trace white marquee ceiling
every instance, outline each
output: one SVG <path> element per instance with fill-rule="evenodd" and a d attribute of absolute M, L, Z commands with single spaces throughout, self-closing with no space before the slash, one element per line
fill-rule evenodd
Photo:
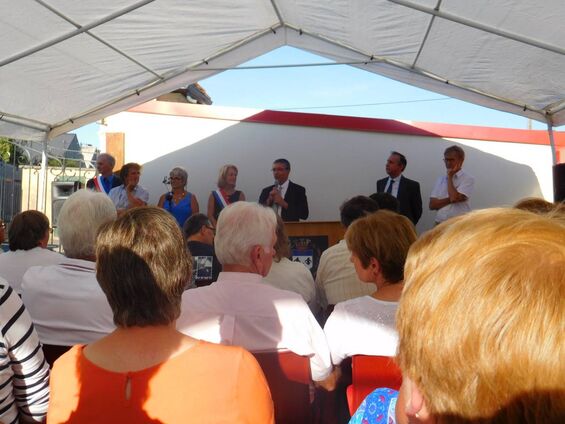
<path fill-rule="evenodd" d="M 284 45 L 290 45 L 419 87 L 456 98 L 556 125 L 565 125 L 565 4 L 562 0 L 238 0 L 189 1 L 185 0 L 19 0 L 0 3 L 0 135 L 35 140 L 49 138 L 144 102 Z"/>

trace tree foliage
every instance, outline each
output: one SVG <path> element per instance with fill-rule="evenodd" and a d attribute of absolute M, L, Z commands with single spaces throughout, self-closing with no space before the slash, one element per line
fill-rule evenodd
<path fill-rule="evenodd" d="M 23 149 L 13 143 L 11 139 L 4 137 L 0 137 L 0 160 L 6 163 L 19 165 L 26 164 L 29 162 L 28 158 L 24 152 Z"/>

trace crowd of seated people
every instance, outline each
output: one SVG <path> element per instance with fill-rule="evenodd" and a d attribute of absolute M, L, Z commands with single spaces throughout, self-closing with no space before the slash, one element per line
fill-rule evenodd
<path fill-rule="evenodd" d="M 416 232 L 413 224 L 409 219 L 397 213 L 386 210 L 380 210 L 352 223 L 347 230 L 345 237 L 357 275 L 361 281 L 375 284 L 377 288 L 371 295 L 359 297 L 338 303 L 329 317 L 324 328 L 331 354 L 333 364 L 338 365 L 346 358 L 357 354 L 387 356 L 394 356 L 397 346 L 397 336 L 395 322 L 396 311 L 404 286 L 404 264 L 410 247 L 416 239 Z"/>
<path fill-rule="evenodd" d="M 285 349 L 310 358 L 312 380 L 322 386 L 331 385 L 333 376 L 330 355 L 323 331 L 301 295 L 264 284 L 262 280 L 269 273 L 275 252 L 277 219 L 273 210 L 251 202 L 236 202 L 223 210 L 217 222 L 215 244 L 216 254 L 222 265 L 222 271 L 214 284 L 186 291 L 183 295 L 181 314 L 177 322 L 177 328 L 187 335 L 211 342 L 242 346 L 251 351 L 264 351 Z"/>
<path fill-rule="evenodd" d="M 411 249 L 406 263 L 405 286 L 397 317 L 399 340 L 397 359 L 403 374 L 403 382 L 399 393 L 380 387 L 366 399 L 352 419 L 351 423 L 562 423 L 565 418 L 565 371 L 563 333 L 565 322 L 565 217 L 561 214 L 548 214 L 511 209 L 488 209 L 461 216 L 440 225 L 421 236 Z"/>
<path fill-rule="evenodd" d="M 0 378 L 11 383 L 0 387 L 13 395 L 4 416 L 0 405 L 0 422 L 43 420 L 46 409 L 48 368 L 38 343 L 73 347 L 54 364 L 47 422 L 186 422 L 187 417 L 206 422 L 274 422 L 275 412 L 266 379 L 251 353 L 288 350 L 309 358 L 311 381 L 320 390 L 335 390 L 343 358 L 359 354 L 396 357 L 404 379 L 400 392 L 378 387 L 352 418 L 353 423 L 394 422 L 561 422 L 565 409 L 565 374 L 562 337 L 565 305 L 565 217 L 560 206 L 533 209 L 489 209 L 450 219 L 417 238 L 411 221 L 360 195 L 341 205 L 342 221 L 347 230 L 342 246 L 340 267 L 348 266 L 369 290 L 337 304 L 323 330 L 309 306 L 319 307 L 314 282 L 309 274 L 307 293 L 288 266 L 288 258 L 288 239 L 273 209 L 240 200 L 221 208 L 215 227 L 205 215 L 199 229 L 210 234 L 222 271 L 213 284 L 187 290 L 192 274 L 191 256 L 177 220 L 161 208 L 137 205 L 118 212 L 108 195 L 84 190 L 71 195 L 59 214 L 59 234 L 65 257 L 53 264 L 32 264 L 22 277 L 22 302 L 10 287 L 0 280 L 0 319 L 3 341 L 0 337 Z M 42 214 L 32 214 L 38 227 L 19 237 L 21 245 L 44 250 L 41 235 L 50 234 Z M 9 360 L 2 369 L 2 345 Z"/>
<path fill-rule="evenodd" d="M 116 329 L 108 335 L 90 344 L 75 346 L 56 362 L 51 375 L 51 397 L 47 422 L 60 423 L 116 422 L 125 423 L 157 423 L 208 422 L 273 423 L 274 412 L 267 384 L 258 364 L 251 354 L 240 347 L 229 347 L 205 342 L 185 335 L 176 330 L 175 323 L 181 312 L 181 296 L 191 276 L 191 262 L 178 223 L 168 214 L 155 206 L 130 210 L 114 222 L 106 223 L 99 231 L 96 253 L 98 263 L 96 276 L 112 309 Z"/>

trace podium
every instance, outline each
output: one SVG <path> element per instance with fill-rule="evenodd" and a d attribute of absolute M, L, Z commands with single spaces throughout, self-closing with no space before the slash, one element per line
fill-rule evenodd
<path fill-rule="evenodd" d="M 285 227 L 291 243 L 292 260 L 302 262 L 312 273 L 315 278 L 320 257 L 323 251 L 339 242 L 343 238 L 345 231 L 341 223 L 336 221 L 326 222 L 313 221 L 311 222 L 286 222 Z"/>

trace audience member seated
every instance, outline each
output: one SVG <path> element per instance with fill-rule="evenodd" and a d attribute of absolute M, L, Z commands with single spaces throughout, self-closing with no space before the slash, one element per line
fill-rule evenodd
<path fill-rule="evenodd" d="M 124 213 L 127 209 L 147 205 L 149 198 L 149 194 L 143 187 L 139 185 L 139 181 L 141 173 L 141 165 L 134 163 L 128 163 L 123 166 L 120 171 L 120 178 L 123 184 L 117 187 L 111 189 L 108 195 L 114 204 L 119 215 Z"/>
<path fill-rule="evenodd" d="M 4 280 L 0 278 L 0 323 L 2 330 L 0 337 L 0 422 L 5 423 L 30 422 L 43 422 L 47 410 L 49 399 L 49 367 L 44 357 L 37 334 L 34 329 L 30 318 L 20 298 Z"/>
<path fill-rule="evenodd" d="M 98 228 L 103 224 L 116 218 L 116 209 L 106 194 L 87 190 L 81 190 L 74 193 L 66 200 L 61 209 L 58 220 L 60 241 L 63 247 L 66 257 L 62 263 L 54 265 L 30 267 L 23 277 L 22 290 L 22 298 L 31 316 L 42 344 L 64 346 L 92 342 L 111 332 L 115 328 L 110 307 L 96 280 L 95 269 L 95 239 Z"/>
<path fill-rule="evenodd" d="M 272 209 L 251 202 L 237 202 L 223 209 L 219 216 L 215 241 L 216 253 L 223 267 L 217 282 L 209 286 L 188 290 L 183 294 L 182 311 L 176 327 L 184 333 L 196 338 L 218 343 L 242 346 L 251 351 L 289 350 L 299 355 L 310 357 L 311 372 L 313 380 L 330 388 L 334 377 L 329 352 L 323 331 L 300 295 L 292 292 L 271 287 L 263 283 L 263 277 L 269 273 L 273 259 L 276 236 L 276 215 Z"/>
<path fill-rule="evenodd" d="M 372 195 L 368 196 L 377 203 L 379 209 L 391 210 L 391 211 L 399 213 L 400 204 L 397 198 L 391 194 L 384 192 L 374 193 Z"/>
<path fill-rule="evenodd" d="M 540 214 L 555 213 L 565 213 L 565 208 L 563 203 L 553 203 L 549 202 L 541 198 L 529 197 L 519 200 L 514 206 L 514 208 Z"/>
<path fill-rule="evenodd" d="M 182 228 L 186 220 L 191 216 L 199 212 L 199 205 L 196 196 L 186 190 L 188 175 L 186 169 L 179 167 L 175 167 L 170 171 L 169 176 L 171 191 L 162 195 L 159 200 L 158 206 L 168 211 L 177 221 L 180 228 Z"/>
<path fill-rule="evenodd" d="M 357 220 L 348 228 L 345 236 L 357 274 L 361 281 L 374 283 L 378 290 L 370 296 L 365 296 L 338 303 L 326 323 L 324 329 L 334 365 L 340 364 L 343 359 L 357 354 L 387 356 L 395 356 L 398 338 L 395 326 L 395 315 L 403 288 L 403 276 L 404 265 L 410 246 L 417 239 L 413 223 L 407 218 L 397 213 L 386 210 L 380 210 L 368 216 Z"/>
<path fill-rule="evenodd" d="M 42 266 L 60 263 L 66 258 L 60 254 L 47 249 L 48 242 L 50 234 L 49 221 L 47 217 L 43 213 L 33 210 L 29 210 L 17 214 L 13 219 L 9 229 L 9 243 L 10 251 L 4 255 L 0 255 L 0 276 L 6 279 L 12 288 L 19 294 L 21 294 L 22 277 L 30 266 Z"/>
<path fill-rule="evenodd" d="M 215 227 L 220 212 L 223 208 L 232 203 L 239 201 L 246 201 L 245 196 L 243 192 L 235 189 L 237 180 L 238 170 L 236 166 L 232 164 L 228 164 L 221 167 L 217 184 L 218 189 L 211 192 L 208 200 L 207 215 Z"/>
<path fill-rule="evenodd" d="M 358 278 L 353 265 L 350 260 L 350 253 L 343 239 L 338 244 L 326 249 L 321 256 L 316 276 L 316 283 L 320 291 L 322 307 L 334 304 L 350 299 L 372 294 L 376 289 L 376 285 L 363 282 Z M 346 228 L 357 219 L 374 212 L 379 209 L 377 203 L 365 196 L 356 196 L 343 203 L 340 208 L 340 216 L 342 225 Z"/>
<path fill-rule="evenodd" d="M 191 216 L 185 223 L 183 229 L 189 251 L 192 256 L 193 264 L 191 286 L 195 286 L 199 287 L 208 285 L 217 280 L 219 274 L 222 268 L 217 257 L 216 257 L 213 244 L 215 235 L 215 230 L 211 223 L 206 215 L 199 213 Z"/>
<path fill-rule="evenodd" d="M 470 213 L 438 226 L 423 235 L 412 247 L 406 265 L 406 284 L 397 315 L 399 336 L 398 361 L 403 373 L 403 383 L 397 405 L 397 415 L 416 423 L 442 422 L 461 423 L 563 423 L 565 416 L 565 368 L 563 334 L 565 303 L 565 224 L 563 220 L 512 209 L 489 209 Z"/>
<path fill-rule="evenodd" d="M 277 216 L 277 223 L 276 234 L 277 240 L 274 247 L 275 251 L 274 259 L 270 270 L 267 276 L 263 278 L 263 282 L 267 284 L 280 289 L 292 291 L 301 295 L 304 300 L 309 306 L 312 313 L 316 315 L 319 311 L 319 304 L 317 298 L 316 287 L 311 273 L 305 265 L 300 262 L 294 262 L 289 260 L 290 254 L 290 244 L 288 236 L 285 230 L 284 222 L 280 216 Z"/>
<path fill-rule="evenodd" d="M 48 413 L 48 423 L 83 423 L 87 422 L 152 423 L 218 422 L 225 423 L 274 423 L 273 407 L 265 377 L 253 356 L 242 348 L 217 345 L 187 337 L 176 330 L 175 322 L 180 312 L 181 296 L 190 277 L 191 265 L 178 224 L 168 213 L 156 207 L 144 207 L 128 211 L 120 219 L 102 226 L 97 240 L 97 278 L 111 306 L 117 329 L 107 336 L 92 344 L 75 346 L 55 363 L 51 379 L 51 400 Z"/>

